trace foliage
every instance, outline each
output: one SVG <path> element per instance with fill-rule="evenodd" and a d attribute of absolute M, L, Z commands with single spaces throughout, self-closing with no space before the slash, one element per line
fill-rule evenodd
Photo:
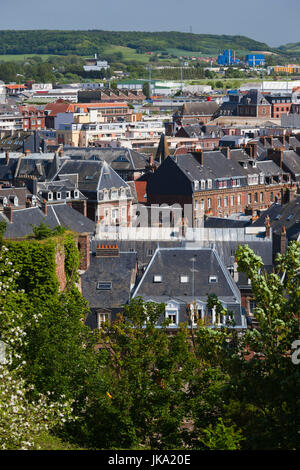
<path fill-rule="evenodd" d="M 60 235 L 64 233 L 65 233 L 66 229 L 63 227 L 59 225 L 53 228 L 53 229 L 48 225 L 41 222 L 39 226 L 36 226 L 32 225 L 34 237 L 38 240 L 42 240 L 56 235 Z"/>
<path fill-rule="evenodd" d="M 41 433 L 60 426 L 71 417 L 71 402 L 67 402 L 62 395 L 57 401 L 49 400 L 49 392 L 44 395 L 39 394 L 34 386 L 27 384 L 24 378 L 24 372 L 26 365 L 24 349 L 28 343 L 27 331 L 31 329 L 36 318 L 25 318 L 26 299 L 23 292 L 17 289 L 17 279 L 20 274 L 11 267 L 12 263 L 8 256 L 8 248 L 2 244 L 0 254 L 1 281 L 0 286 L 0 328 L 1 340 L 5 346 L 4 354 L 0 360 L 0 448 L 7 450 L 38 448 L 36 437 Z"/>

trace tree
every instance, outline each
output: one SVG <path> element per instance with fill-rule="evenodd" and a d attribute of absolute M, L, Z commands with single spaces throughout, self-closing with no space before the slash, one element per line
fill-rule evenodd
<path fill-rule="evenodd" d="M 4 353 L 0 357 L 0 449 L 5 450 L 28 449 L 38 448 L 37 437 L 42 433 L 61 426 L 66 420 L 71 418 L 72 409 L 71 402 L 67 402 L 64 397 L 60 396 L 58 401 L 49 400 L 50 393 L 39 394 L 33 385 L 26 382 L 24 370 L 26 366 L 23 352 L 27 341 L 26 329 L 32 327 L 35 319 L 27 320 L 24 314 L 27 304 L 24 292 L 17 290 L 17 279 L 20 273 L 14 270 L 8 254 L 7 246 L 2 245 L 0 249 L 0 267 L 1 271 L 0 296 L 0 323 L 1 341 L 5 346 Z"/>
<path fill-rule="evenodd" d="M 300 245 L 298 241 L 290 244 L 285 255 L 277 255 L 275 271 L 269 274 L 264 272 L 262 260 L 246 245 L 237 249 L 236 256 L 239 271 L 244 272 L 250 281 L 256 303 L 255 314 L 258 324 L 258 329 L 248 330 L 242 335 L 238 335 L 236 331 L 217 331 L 198 329 L 198 348 L 203 360 L 207 360 L 207 367 L 213 367 L 223 378 L 223 383 L 219 381 L 219 399 L 215 403 L 215 408 L 222 417 L 241 429 L 245 439 L 241 446 L 246 449 L 295 449 L 299 447 L 299 429 L 298 425 L 300 404 L 299 399 L 300 376 L 297 367 L 291 362 L 291 348 L 294 341 L 299 338 L 300 316 L 300 289 L 299 282 L 300 260 Z M 198 413 L 199 419 L 203 416 L 203 406 Z"/>
<path fill-rule="evenodd" d="M 142 87 L 143 93 L 146 97 L 146 99 L 149 99 L 150 97 L 150 86 L 149 82 L 144 82 L 143 85 L 143 89 Z"/>

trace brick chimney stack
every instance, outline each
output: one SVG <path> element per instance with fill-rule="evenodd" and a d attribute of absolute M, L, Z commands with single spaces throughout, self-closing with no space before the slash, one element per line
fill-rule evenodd
<path fill-rule="evenodd" d="M 266 229 L 265 236 L 268 238 L 270 238 L 271 229 L 270 226 L 270 219 L 268 215 L 267 215 L 265 219 L 265 225 Z"/>
<path fill-rule="evenodd" d="M 267 151 L 267 153 L 268 159 L 273 160 L 282 170 L 283 157 L 283 153 L 284 149 L 282 148 L 270 149 L 270 147 Z"/>
<path fill-rule="evenodd" d="M 280 238 L 280 253 L 283 254 L 285 253 L 287 244 L 286 245 L 287 237 L 286 232 L 286 228 L 283 224 L 281 231 Z"/>
<path fill-rule="evenodd" d="M 13 211 L 11 205 L 7 205 L 9 206 L 5 206 L 3 210 L 4 211 L 4 215 L 6 216 L 10 223 L 12 223 L 13 219 Z"/>
<path fill-rule="evenodd" d="M 223 147 L 221 150 L 222 152 L 228 160 L 231 158 L 231 150 L 229 146 L 225 146 L 227 147 Z"/>
<path fill-rule="evenodd" d="M 44 198 L 42 205 L 42 210 L 44 213 L 46 217 L 47 215 L 47 202 Z"/>
<path fill-rule="evenodd" d="M 201 149 L 192 149 L 190 153 L 192 153 L 192 154 L 197 161 L 202 167 L 203 165 L 204 160 L 203 155 L 203 150 Z"/>

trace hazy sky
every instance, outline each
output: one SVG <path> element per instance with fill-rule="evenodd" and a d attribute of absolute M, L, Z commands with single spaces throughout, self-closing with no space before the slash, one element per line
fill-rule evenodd
<path fill-rule="evenodd" d="M 300 0 L 167 0 L 40 0 L 0 0 L 0 29 L 90 29 L 156 31 L 177 31 L 199 33 L 243 35 L 265 42 L 273 47 L 290 42 L 300 42 Z"/>

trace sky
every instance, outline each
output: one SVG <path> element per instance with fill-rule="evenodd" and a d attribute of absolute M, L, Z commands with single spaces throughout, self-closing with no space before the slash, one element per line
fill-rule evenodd
<path fill-rule="evenodd" d="M 26 0 L 0 0 L 0 29 L 94 29 L 124 31 L 176 31 L 209 34 L 219 34 L 242 35 L 264 42 L 273 47 L 292 42 L 300 42 L 300 0 L 151 0 Z"/>

